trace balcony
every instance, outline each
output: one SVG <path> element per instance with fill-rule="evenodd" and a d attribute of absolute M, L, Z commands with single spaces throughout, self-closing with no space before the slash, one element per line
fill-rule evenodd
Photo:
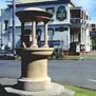
<path fill-rule="evenodd" d="M 80 27 L 83 22 L 83 20 L 79 18 L 72 18 L 71 17 L 70 22 L 72 25 L 72 27 Z"/>
<path fill-rule="evenodd" d="M 81 23 L 82 23 L 82 20 L 79 18 L 71 18 L 70 22 L 73 24 L 74 22 L 74 24 Z"/>

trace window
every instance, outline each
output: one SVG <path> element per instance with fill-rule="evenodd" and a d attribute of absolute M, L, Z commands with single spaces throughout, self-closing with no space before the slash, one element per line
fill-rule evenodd
<path fill-rule="evenodd" d="M 66 6 L 59 6 L 57 10 L 56 17 L 57 20 L 62 21 L 66 19 L 68 17 L 66 16 L 67 14 L 65 7 Z"/>
<path fill-rule="evenodd" d="M 53 16 L 52 16 L 53 18 L 54 14 L 55 10 L 54 7 L 50 7 L 46 8 L 46 10 L 47 12 L 52 14 Z M 50 21 L 54 21 L 55 20 L 51 19 Z"/>
<path fill-rule="evenodd" d="M 5 30 L 9 29 L 8 28 L 8 20 L 4 20 L 5 26 Z"/>
<path fill-rule="evenodd" d="M 47 10 L 46 11 L 52 14 L 54 14 L 54 10 L 55 12 L 54 7 L 49 7 L 45 9 Z"/>
<path fill-rule="evenodd" d="M 49 40 L 53 40 L 54 33 L 54 29 L 53 28 L 49 28 L 48 31 Z"/>

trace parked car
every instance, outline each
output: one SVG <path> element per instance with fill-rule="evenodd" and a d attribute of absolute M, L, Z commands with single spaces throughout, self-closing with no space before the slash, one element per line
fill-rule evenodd
<path fill-rule="evenodd" d="M 9 59 L 7 60 L 11 59 L 15 59 L 14 53 L 13 55 L 12 52 L 7 52 L 3 51 L 1 52 L 0 53 L 0 58 L 2 61 L 2 59 L 6 60 Z"/>

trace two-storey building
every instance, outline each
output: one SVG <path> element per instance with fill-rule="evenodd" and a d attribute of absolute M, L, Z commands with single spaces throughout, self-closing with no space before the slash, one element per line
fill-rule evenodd
<path fill-rule="evenodd" d="M 70 34 L 71 48 L 70 46 L 71 50 L 75 44 L 76 46 L 77 51 L 81 51 L 80 50 L 82 51 L 82 46 L 83 48 L 86 52 L 87 52 L 91 50 L 91 46 L 89 45 L 91 45 L 90 36 L 90 30 L 89 32 L 90 28 L 90 23 L 89 25 L 90 19 L 87 13 L 84 9 L 81 8 L 83 7 L 74 7 L 76 8 L 71 8 L 70 11 L 70 21 L 71 25 L 70 30 Z M 74 48 L 73 50 L 75 51 Z"/>
<path fill-rule="evenodd" d="M 71 45 L 72 42 L 77 42 L 79 43 L 75 45 L 77 46 L 83 44 L 85 48 L 85 51 L 90 51 L 90 42 L 89 29 L 88 24 L 89 18 L 85 11 L 80 7 L 76 7 L 72 1 L 70 0 L 37 0 L 39 1 L 31 0 L 18 0 L 21 2 L 17 3 L 16 4 L 16 11 L 18 11 L 24 9 L 24 8 L 37 7 L 45 9 L 46 11 L 52 13 L 53 15 L 49 23 L 48 31 L 49 45 L 52 47 L 56 48 L 60 48 L 64 50 L 65 52 L 69 52 L 72 46 Z M 12 50 L 12 19 L 12 12 L 13 8 L 12 5 L 8 5 L 8 8 L 5 9 L 2 15 L 3 26 L 4 36 L 3 44 L 4 46 L 8 45 Z M 20 29 L 21 27 L 19 19 L 15 16 L 15 30 L 16 28 L 15 35 L 15 47 L 18 47 L 20 43 L 20 37 L 21 31 Z M 43 44 L 44 36 L 42 35 L 44 35 L 42 23 L 43 22 L 39 23 L 38 22 L 37 31 L 37 36 L 39 41 L 41 41 L 40 45 L 41 44 Z M 30 24 L 27 24 L 26 22 L 25 27 L 26 25 L 25 30 L 30 30 Z M 29 35 L 30 40 L 32 40 L 32 39 Z M 77 48 L 76 46 L 75 50 Z M 79 47 L 80 49 L 80 46 Z"/>
<path fill-rule="evenodd" d="M 92 43 L 92 49 L 95 50 L 96 50 L 96 23 L 91 23 L 90 26 L 90 35 Z"/>

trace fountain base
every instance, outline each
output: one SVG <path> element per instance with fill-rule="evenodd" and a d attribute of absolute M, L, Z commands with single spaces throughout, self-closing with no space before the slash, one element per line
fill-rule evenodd
<path fill-rule="evenodd" d="M 42 91 L 33 92 L 29 91 L 20 90 L 10 87 L 6 87 L 5 90 L 9 93 L 17 94 L 19 96 L 73 96 L 75 93 L 73 91 L 67 90 L 61 85 L 56 83 L 52 83 L 52 87 L 49 88 L 49 89 Z"/>
<path fill-rule="evenodd" d="M 46 90 L 52 87 L 51 84 L 51 79 L 52 78 L 48 77 L 45 79 L 41 79 L 43 78 L 39 79 L 41 78 L 35 80 L 31 78 L 32 79 L 28 78 L 23 78 L 18 80 L 18 85 L 22 87 L 20 89 L 27 91 L 35 92 L 40 91 Z"/>

